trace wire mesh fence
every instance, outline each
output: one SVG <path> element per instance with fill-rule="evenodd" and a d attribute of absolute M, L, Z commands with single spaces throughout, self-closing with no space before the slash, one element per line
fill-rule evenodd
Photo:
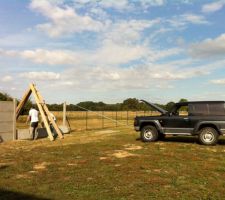
<path fill-rule="evenodd" d="M 146 116 L 159 115 L 159 113 L 154 111 L 93 111 L 68 111 L 67 114 L 67 118 L 73 131 L 84 130 L 102 129 L 107 128 L 122 126 L 133 126 L 133 122 L 135 117 L 138 116 Z M 59 124 L 62 122 L 62 117 L 63 113 L 61 112 L 53 112 L 56 117 Z"/>

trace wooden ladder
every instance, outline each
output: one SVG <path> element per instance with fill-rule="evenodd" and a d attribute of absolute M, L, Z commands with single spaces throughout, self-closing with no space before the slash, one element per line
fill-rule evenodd
<path fill-rule="evenodd" d="M 25 94 L 17 107 L 16 112 L 16 118 L 18 119 L 22 109 L 28 100 L 31 94 L 33 93 L 35 100 L 42 118 L 44 124 L 50 140 L 53 141 L 54 139 L 53 135 L 50 128 L 50 123 L 51 123 L 59 137 L 62 139 L 64 138 L 61 132 L 51 114 L 43 98 L 40 93 L 36 88 L 34 84 L 30 84 L 28 91 Z"/>

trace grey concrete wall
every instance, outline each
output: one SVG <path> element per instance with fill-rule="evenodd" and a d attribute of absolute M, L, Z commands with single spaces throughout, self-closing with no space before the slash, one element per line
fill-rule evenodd
<path fill-rule="evenodd" d="M 14 119 L 14 102 L 12 101 L 0 101 L 0 142 L 12 140 L 14 139 Z"/>

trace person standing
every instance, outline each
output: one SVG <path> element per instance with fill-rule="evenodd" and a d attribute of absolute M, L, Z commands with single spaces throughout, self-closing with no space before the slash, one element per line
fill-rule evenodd
<path fill-rule="evenodd" d="M 50 126 L 50 129 L 54 138 L 58 137 L 57 136 L 57 134 L 53 125 L 51 122 L 50 118 L 48 117 L 49 122 Z M 50 111 L 50 116 L 54 121 L 56 124 L 56 119 L 55 115 L 51 112 Z"/>
<path fill-rule="evenodd" d="M 29 110 L 29 114 L 27 120 L 27 124 L 30 120 L 30 134 L 33 140 L 36 139 L 35 134 L 36 130 L 38 126 L 39 119 L 38 116 L 39 112 L 33 107 L 35 106 L 31 107 L 30 112 Z"/>

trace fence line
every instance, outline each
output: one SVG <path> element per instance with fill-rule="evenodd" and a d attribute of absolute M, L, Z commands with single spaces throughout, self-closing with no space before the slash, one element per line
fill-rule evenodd
<path fill-rule="evenodd" d="M 154 111 L 93 111 L 66 111 L 66 116 L 69 122 L 70 126 L 73 131 L 92 130 L 97 129 L 101 129 L 117 127 L 124 126 L 128 126 L 133 127 L 133 121 L 136 116 L 144 116 L 159 115 L 159 113 Z M 63 112 L 61 111 L 58 112 L 56 111 L 52 113 L 56 116 L 58 125 L 59 124 L 63 124 Z M 20 127 L 24 127 L 24 124 L 26 120 L 26 116 L 20 116 L 18 120 L 18 126 Z"/>
<path fill-rule="evenodd" d="M 150 111 L 93 111 L 68 111 L 67 113 L 67 117 L 73 130 L 87 130 L 100 129 L 117 127 L 122 126 L 133 126 L 133 121 L 136 116 L 158 115 L 159 113 L 158 112 Z M 54 112 L 57 118 L 59 123 L 60 123 L 62 117 L 62 112 Z"/>

